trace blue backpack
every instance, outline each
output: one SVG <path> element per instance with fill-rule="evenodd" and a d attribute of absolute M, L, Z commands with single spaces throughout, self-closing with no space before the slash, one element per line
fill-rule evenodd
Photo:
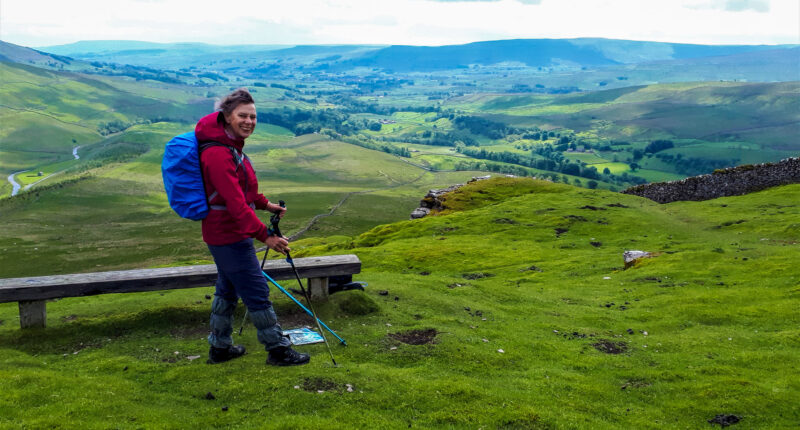
<path fill-rule="evenodd" d="M 200 162 L 200 154 L 203 149 L 212 146 L 225 146 L 230 148 L 238 169 L 243 163 L 242 158 L 233 147 L 214 142 L 204 143 L 201 149 L 194 132 L 188 132 L 174 137 L 166 144 L 162 164 L 162 175 L 165 188 L 170 205 L 175 212 L 182 217 L 193 220 L 202 220 L 207 216 L 210 209 L 218 209 L 209 207 L 208 201 L 215 196 L 216 192 L 211 196 L 207 197 Z M 219 209 L 226 209 L 222 205 Z"/>

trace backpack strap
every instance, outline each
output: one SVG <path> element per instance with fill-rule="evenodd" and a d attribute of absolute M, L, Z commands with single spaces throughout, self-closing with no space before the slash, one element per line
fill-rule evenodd
<path fill-rule="evenodd" d="M 242 152 L 240 156 L 239 152 L 234 147 L 213 141 L 198 143 L 198 148 L 200 153 L 209 148 L 215 146 L 221 146 L 229 148 L 236 165 L 236 172 L 238 173 L 239 168 L 243 165 L 245 159 L 250 162 L 249 157 Z M 209 205 L 209 208 L 213 210 L 227 210 L 226 205 Z M 244 194 L 246 195 L 249 188 L 249 183 L 247 180 L 247 175 L 245 171 L 245 189 Z M 219 194 L 216 190 L 208 197 L 208 201 L 210 201 Z M 254 209 L 256 208 L 253 202 L 249 206 Z"/>

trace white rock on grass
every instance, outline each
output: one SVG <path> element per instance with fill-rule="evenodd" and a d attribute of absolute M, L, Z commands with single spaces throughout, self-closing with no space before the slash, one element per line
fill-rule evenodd
<path fill-rule="evenodd" d="M 624 263 L 624 268 L 626 269 L 630 267 L 634 264 L 636 260 L 643 258 L 648 258 L 653 255 L 649 252 L 637 250 L 630 250 L 628 251 L 624 251 L 623 255 Z"/>
<path fill-rule="evenodd" d="M 623 253 L 624 262 L 629 263 L 637 259 L 642 258 L 648 257 L 651 255 L 649 252 L 637 250 L 630 250 Z"/>

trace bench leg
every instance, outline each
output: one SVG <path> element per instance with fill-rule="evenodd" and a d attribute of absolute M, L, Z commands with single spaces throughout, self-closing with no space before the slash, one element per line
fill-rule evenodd
<path fill-rule="evenodd" d="M 42 300 L 37 300 L 35 301 L 22 301 L 18 302 L 19 307 L 20 323 L 21 328 L 39 327 L 44 328 L 46 325 L 46 301 Z"/>
<path fill-rule="evenodd" d="M 309 292 L 311 296 L 312 300 L 319 301 L 326 301 L 329 295 L 328 291 L 329 283 L 329 278 L 326 277 L 322 278 L 309 278 L 308 280 Z"/>

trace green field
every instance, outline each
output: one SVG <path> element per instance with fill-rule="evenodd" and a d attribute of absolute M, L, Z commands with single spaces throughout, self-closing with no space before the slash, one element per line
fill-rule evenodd
<path fill-rule="evenodd" d="M 797 425 L 800 375 L 794 363 L 800 349 L 797 314 L 800 198 L 798 184 L 738 197 L 660 205 L 638 197 L 529 180 L 498 179 L 475 184 L 446 199 L 447 214 L 380 226 L 361 235 L 303 239 L 295 245 L 297 255 L 356 253 L 365 265 L 357 279 L 370 283 L 365 292 L 343 292 L 317 308 L 324 320 L 349 342 L 347 347 L 331 345 L 340 367 L 333 368 L 323 345 L 299 347 L 313 355 L 309 366 L 283 369 L 266 367 L 251 325 L 236 339 L 248 347 L 250 353 L 235 362 L 214 366 L 204 364 L 210 288 L 65 299 L 48 303 L 48 328 L 19 330 L 16 303 L 0 304 L 0 377 L 9 383 L 0 397 L 0 427 L 141 427 L 340 428 L 704 428 L 718 414 L 736 414 L 745 428 L 790 428 Z M 122 182 L 115 184 L 130 219 L 115 219 L 97 235 L 137 224 L 152 224 L 158 215 L 135 208 L 156 207 L 156 198 L 132 197 Z M 72 252 L 72 268 L 82 270 L 114 267 L 101 256 L 127 244 L 107 240 L 100 250 L 90 241 Z M 286 328 L 307 323 L 294 304 L 274 292 L 275 307 Z M 622 250 L 644 249 L 657 255 L 623 271 Z M 159 236 L 174 245 L 183 221 L 177 220 Z M 424 344 L 410 345 L 401 340 L 413 336 Z M 80 186 L 89 187 L 97 179 L 86 179 Z M 172 259 L 189 258 L 183 250 Z M 57 192 L 75 192 L 76 185 Z M 30 252 L 50 252 L 43 246 Z"/>

